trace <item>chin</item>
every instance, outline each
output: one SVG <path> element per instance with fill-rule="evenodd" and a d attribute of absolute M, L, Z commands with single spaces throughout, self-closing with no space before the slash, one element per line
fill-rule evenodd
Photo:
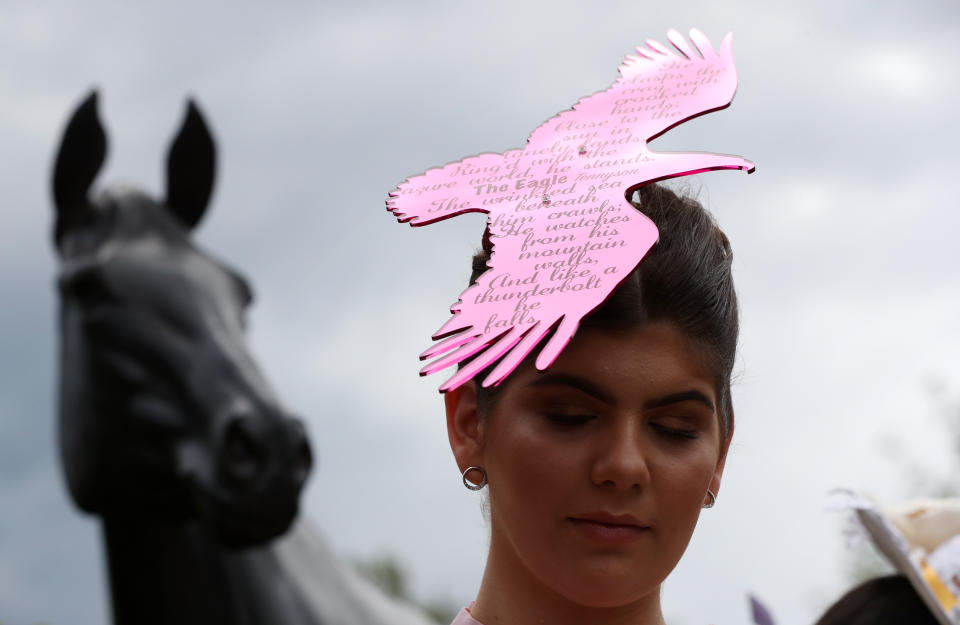
<path fill-rule="evenodd" d="M 622 607 L 636 602 L 654 593 L 658 593 L 663 578 L 651 578 L 649 569 L 640 575 L 625 573 L 597 575 L 588 573 L 573 576 L 553 586 L 554 590 L 571 602 L 588 608 L 607 609 Z"/>

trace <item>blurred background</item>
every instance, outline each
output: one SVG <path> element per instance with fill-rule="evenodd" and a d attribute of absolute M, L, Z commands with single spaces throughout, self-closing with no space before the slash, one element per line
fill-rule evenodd
<path fill-rule="evenodd" d="M 67 116 L 92 87 L 98 87 L 110 144 L 107 164 L 95 186 L 126 181 L 162 196 L 164 159 L 189 93 L 197 98 L 216 136 L 220 162 L 211 209 L 195 235 L 200 245 L 248 275 L 258 295 L 250 314 L 252 350 L 290 409 L 306 418 L 318 461 L 302 506 L 342 555 L 420 602 L 459 607 L 472 599 L 480 581 L 488 538 L 477 495 L 464 490 L 447 444 L 438 376 L 418 379 L 418 356 L 464 286 L 484 222 L 477 213 L 416 230 L 399 224 L 383 209 L 386 193 L 406 177 L 470 154 L 518 147 L 540 122 L 613 81 L 621 58 L 648 37 L 663 40 L 667 29 L 697 26 L 715 42 L 731 30 L 741 85 L 731 108 L 687 123 L 655 141 L 654 149 L 716 151 L 743 155 L 757 163 L 756 173 L 712 172 L 679 182 L 713 211 L 733 242 L 743 327 L 734 395 L 737 429 L 717 507 L 704 513 L 687 553 L 664 587 L 665 614 L 670 625 L 747 624 L 747 592 L 762 597 L 782 625 L 810 623 L 864 567 L 844 548 L 841 518 L 824 512 L 827 490 L 852 486 L 883 500 L 951 492 L 959 481 L 955 432 L 960 390 L 960 293 L 957 201 L 960 7 L 954 0 L 774 3 L 739 2 L 537 1 L 204 3 L 44 2 L 0 2 L 0 624 L 97 625 L 110 619 L 99 526 L 70 505 L 57 462 L 55 420 L 57 312 L 49 187 L 50 164 Z"/>

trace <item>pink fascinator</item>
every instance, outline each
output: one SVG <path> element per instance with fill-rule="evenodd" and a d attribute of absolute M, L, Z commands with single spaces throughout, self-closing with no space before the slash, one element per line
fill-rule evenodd
<path fill-rule="evenodd" d="M 407 179 L 388 195 L 387 208 L 402 223 L 420 226 L 468 212 L 485 212 L 492 252 L 488 267 L 451 308 L 452 317 L 432 335 L 437 342 L 421 354 L 421 359 L 435 358 L 420 371 L 423 376 L 473 358 L 440 387 L 442 392 L 454 389 L 495 363 L 482 385 L 498 385 L 548 335 L 536 359 L 537 369 L 547 369 L 574 335 L 581 319 L 599 306 L 636 267 L 658 239 L 657 226 L 626 200 L 634 190 L 650 182 L 717 169 L 753 170 L 754 164 L 738 156 L 710 153 L 651 152 L 647 142 L 686 120 L 728 106 L 738 86 L 729 33 L 716 50 L 704 34 L 694 28 L 687 39 L 673 29 L 666 35 L 671 46 L 649 40 L 619 66 L 620 76 L 609 88 L 586 97 L 533 130 L 524 148 L 472 156 Z"/>

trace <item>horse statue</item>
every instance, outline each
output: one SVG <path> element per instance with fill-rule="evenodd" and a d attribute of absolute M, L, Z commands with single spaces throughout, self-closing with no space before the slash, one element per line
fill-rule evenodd
<path fill-rule="evenodd" d="M 240 274 L 196 247 L 189 234 L 204 214 L 212 191 L 216 159 L 213 138 L 193 101 L 168 154 L 166 199 L 160 203 L 134 189 L 110 188 L 92 198 L 88 192 L 106 156 L 107 141 L 97 113 L 97 94 L 93 91 L 75 111 L 65 130 L 54 166 L 55 244 L 62 263 L 59 277 L 61 340 L 59 431 L 61 457 L 69 493 L 79 508 L 101 517 L 109 574 L 114 622 L 118 625 L 368 625 L 426 625 L 432 622 L 411 607 L 393 601 L 338 560 L 320 534 L 298 517 L 299 495 L 312 466 L 312 452 L 303 424 L 284 410 L 246 345 L 244 312 L 252 300 L 252 289 Z"/>

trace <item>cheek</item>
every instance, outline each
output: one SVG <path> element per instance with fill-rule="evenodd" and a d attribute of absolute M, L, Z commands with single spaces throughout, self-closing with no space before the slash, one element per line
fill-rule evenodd
<path fill-rule="evenodd" d="M 651 485 L 655 492 L 655 496 L 660 505 L 660 511 L 670 520 L 666 525 L 673 540 L 679 540 L 685 546 L 696 524 L 716 466 L 716 454 L 705 446 L 696 453 L 662 458 L 657 465 L 651 468 Z"/>
<path fill-rule="evenodd" d="M 497 437 L 486 447 L 490 451 L 486 457 L 492 504 L 498 499 L 524 509 L 528 513 L 539 506 L 545 505 L 562 495 L 559 491 L 576 481 L 577 450 L 552 441 L 533 424 L 517 418 L 509 431 L 499 432 Z"/>

